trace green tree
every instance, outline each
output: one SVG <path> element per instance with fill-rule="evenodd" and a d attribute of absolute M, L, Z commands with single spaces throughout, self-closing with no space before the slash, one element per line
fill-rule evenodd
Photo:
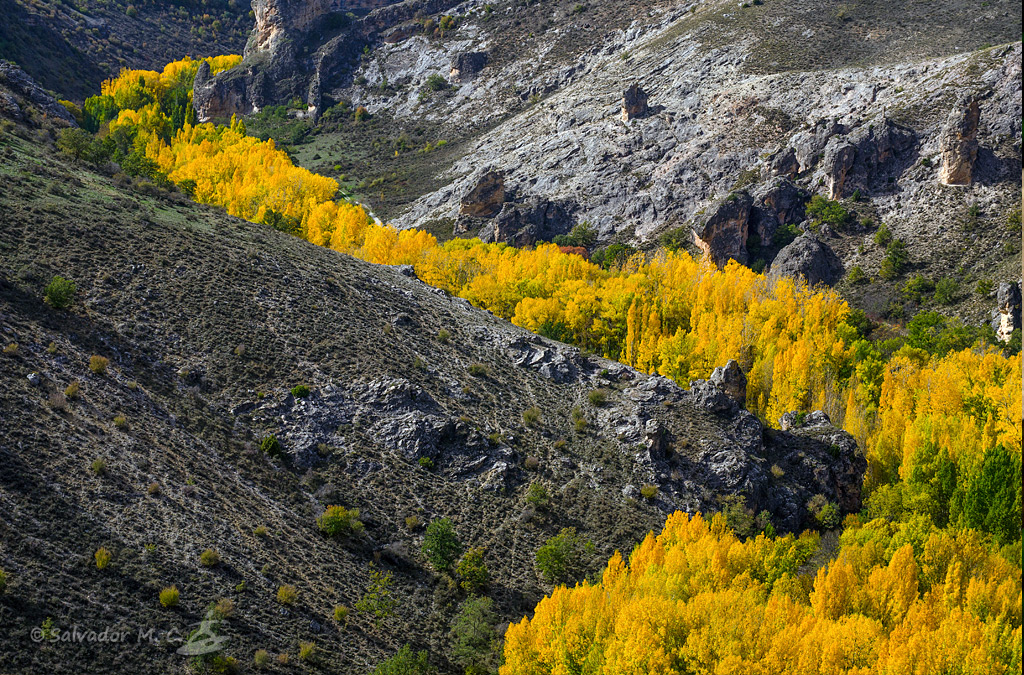
<path fill-rule="evenodd" d="M 549 538 L 536 554 L 536 567 L 548 583 L 564 583 L 577 579 L 585 572 L 588 559 L 593 554 L 595 549 L 593 544 L 590 540 L 578 535 L 574 527 L 568 527 L 561 530 L 559 534 Z"/>
<path fill-rule="evenodd" d="M 92 136 L 84 130 L 79 128 L 67 128 L 61 130 L 56 144 L 58 149 L 64 154 L 77 162 L 88 157 L 93 140 Z"/>
<path fill-rule="evenodd" d="M 439 571 L 447 571 L 458 558 L 462 551 L 462 546 L 458 539 L 451 521 L 447 517 L 431 522 L 427 528 L 422 550 L 433 567 Z"/>
<path fill-rule="evenodd" d="M 428 653 L 424 650 L 415 654 L 407 643 L 393 656 L 377 665 L 372 675 L 430 675 L 436 671 L 428 662 Z"/>
<path fill-rule="evenodd" d="M 355 609 L 361 612 L 374 615 L 375 625 L 378 629 L 386 618 L 393 615 L 397 602 L 392 592 L 393 580 L 391 571 L 383 572 L 371 566 L 371 577 L 369 585 L 364 595 L 355 605 Z"/>
<path fill-rule="evenodd" d="M 989 532 L 1001 543 L 1005 545 L 1021 539 L 1022 470 L 1021 457 L 1000 445 L 985 452 L 981 466 L 966 478 L 963 489 L 960 523 L 964 526 Z"/>
<path fill-rule="evenodd" d="M 477 597 L 466 600 L 462 605 L 451 632 L 453 661 L 463 668 L 466 675 L 489 675 L 496 672 L 499 661 L 500 643 L 495 626 L 497 621 L 495 613 L 493 599 L 485 597 Z"/>
<path fill-rule="evenodd" d="M 461 585 L 468 593 L 479 593 L 486 589 L 489 582 L 489 571 L 484 560 L 484 548 L 475 547 L 469 549 L 458 563 L 456 567 L 456 571 L 461 581 Z"/>

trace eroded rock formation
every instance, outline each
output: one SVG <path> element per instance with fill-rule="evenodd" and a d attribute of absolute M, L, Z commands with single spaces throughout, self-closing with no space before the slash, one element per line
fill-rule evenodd
<path fill-rule="evenodd" d="M 980 117 L 980 107 L 977 97 L 969 96 L 960 101 L 950 113 L 940 141 L 942 164 L 940 171 L 939 182 L 948 185 L 969 185 L 972 180 L 972 174 L 979 147 L 977 136 Z"/>
<path fill-rule="evenodd" d="M 841 278 L 843 270 L 842 263 L 831 248 L 809 233 L 805 233 L 783 248 L 771 264 L 770 274 L 774 276 L 802 277 L 812 286 L 822 283 L 830 286 Z"/>
<path fill-rule="evenodd" d="M 732 259 L 745 263 L 747 259 L 746 243 L 749 231 L 749 222 L 753 200 L 745 191 L 731 194 L 714 205 L 709 211 L 710 215 L 693 229 L 694 243 L 717 265 L 723 265 Z"/>

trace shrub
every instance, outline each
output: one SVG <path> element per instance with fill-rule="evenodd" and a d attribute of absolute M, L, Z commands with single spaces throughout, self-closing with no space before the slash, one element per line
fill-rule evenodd
<path fill-rule="evenodd" d="M 886 248 L 891 242 L 893 238 L 892 234 L 887 225 L 883 223 L 879 227 L 874 236 L 874 240 L 875 244 L 882 248 Z"/>
<path fill-rule="evenodd" d="M 539 422 L 541 418 L 541 411 L 537 406 L 533 406 L 523 411 L 522 416 L 524 422 L 527 426 L 532 427 L 536 426 Z"/>
<path fill-rule="evenodd" d="M 906 250 L 906 244 L 900 239 L 893 239 L 886 248 L 886 254 L 884 258 L 878 275 L 883 279 L 890 280 L 897 278 L 904 270 L 909 261 L 909 255 Z"/>
<path fill-rule="evenodd" d="M 524 466 L 527 470 L 534 471 L 538 469 L 540 464 L 540 460 L 534 456 L 528 456 L 524 462 Z"/>
<path fill-rule="evenodd" d="M 231 617 L 235 611 L 235 604 L 233 600 L 229 598 L 221 598 L 214 604 L 213 611 L 216 617 L 220 619 L 226 619 Z"/>
<path fill-rule="evenodd" d="M 114 417 L 113 422 L 115 426 L 120 429 L 124 429 L 127 428 L 127 418 L 123 415 L 118 415 Z"/>
<path fill-rule="evenodd" d="M 978 281 L 976 288 L 976 293 L 983 296 L 987 296 L 991 294 L 994 288 L 994 284 L 991 280 L 987 279 L 982 279 Z"/>
<path fill-rule="evenodd" d="M 456 567 L 456 571 L 461 581 L 462 588 L 469 593 L 480 593 L 486 588 L 489 582 L 489 571 L 484 560 L 484 548 L 475 547 L 469 549 L 458 563 Z"/>
<path fill-rule="evenodd" d="M 8 578 L 6 573 L 0 568 L 0 596 L 6 591 L 6 589 L 8 582 Z"/>
<path fill-rule="evenodd" d="M 657 495 L 659 490 L 657 485 L 651 484 L 646 484 L 642 486 L 640 491 L 642 497 L 648 500 L 654 499 Z"/>
<path fill-rule="evenodd" d="M 450 340 L 451 334 L 448 330 L 442 328 L 438 331 L 437 338 L 441 343 L 446 343 Z"/>
<path fill-rule="evenodd" d="M 361 122 L 370 118 L 370 115 L 368 111 L 365 107 L 360 105 L 355 110 L 354 114 L 354 118 L 356 122 Z"/>
<path fill-rule="evenodd" d="M 418 516 L 414 514 L 409 516 L 405 518 L 405 522 L 406 528 L 410 531 L 415 531 L 419 528 L 421 524 L 421 520 Z"/>
<path fill-rule="evenodd" d="M 867 275 L 860 266 L 853 266 L 848 273 L 848 281 L 852 284 L 860 284 L 869 280 Z"/>
<path fill-rule="evenodd" d="M 437 73 L 432 74 L 426 79 L 425 84 L 427 90 L 434 92 L 440 91 L 447 88 L 448 84 L 447 80 L 441 75 Z"/>
<path fill-rule="evenodd" d="M 308 386 L 300 384 L 291 389 L 291 394 L 296 398 L 307 398 L 310 394 L 310 389 Z"/>
<path fill-rule="evenodd" d="M 271 661 L 271 657 L 268 651 L 264 649 L 259 649 L 254 654 L 253 661 L 254 659 L 254 665 L 259 668 L 264 668 L 270 665 Z"/>
<path fill-rule="evenodd" d="M 358 520 L 359 509 L 349 509 L 336 505 L 331 505 L 317 518 L 317 526 L 327 537 L 338 538 L 352 536 L 357 536 L 363 532 L 364 526 L 362 522 Z"/>
<path fill-rule="evenodd" d="M 19 348 L 19 343 L 13 342 L 8 344 L 3 348 L 3 353 L 11 355 L 17 355 Z"/>
<path fill-rule="evenodd" d="M 92 473 L 97 476 L 101 476 L 107 474 L 107 465 L 105 461 L 101 458 L 97 458 L 91 463 L 90 468 Z"/>
<path fill-rule="evenodd" d="M 1011 210 L 1008 215 L 1006 224 L 1007 228 L 1010 232 L 1020 232 L 1022 225 L 1022 211 L 1020 205 Z"/>
<path fill-rule="evenodd" d="M 429 457 L 419 457 L 418 462 L 419 466 L 428 471 L 434 469 L 434 464 L 433 460 Z"/>
<path fill-rule="evenodd" d="M 258 445 L 261 452 L 269 456 L 281 458 L 284 455 L 282 446 L 275 435 L 271 434 L 260 439 Z"/>
<path fill-rule="evenodd" d="M 44 290 L 44 301 L 49 305 L 55 309 L 64 309 L 68 307 L 72 304 L 74 295 L 76 291 L 76 286 L 74 282 L 58 275 L 53 277 Z"/>
<path fill-rule="evenodd" d="M 949 305 L 954 303 L 959 290 L 959 286 L 955 280 L 947 277 L 942 279 L 936 284 L 934 296 L 935 301 L 944 305 Z"/>
<path fill-rule="evenodd" d="M 156 482 L 151 482 L 147 488 L 147 493 L 151 496 L 156 496 L 160 494 L 161 490 L 160 485 Z"/>
<path fill-rule="evenodd" d="M 527 490 L 526 502 L 538 508 L 546 508 L 550 503 L 550 497 L 548 491 L 544 485 L 534 481 Z"/>
<path fill-rule="evenodd" d="M 453 660 L 467 673 L 481 675 L 495 672 L 500 659 L 498 634 L 494 626 L 497 622 L 492 599 L 484 597 L 467 599 L 462 605 L 451 630 Z"/>
<path fill-rule="evenodd" d="M 284 584 L 279 587 L 276 596 L 278 602 L 283 605 L 293 605 L 297 600 L 299 595 L 298 590 L 294 585 Z"/>
<path fill-rule="evenodd" d="M 361 612 L 371 614 L 375 617 L 375 623 L 378 628 L 384 619 L 392 615 L 397 604 L 392 592 L 393 580 L 391 572 L 383 572 L 371 567 L 371 576 L 370 583 L 366 592 L 356 604 L 355 609 Z"/>
<path fill-rule="evenodd" d="M 468 374 L 474 377 L 486 377 L 488 374 L 488 367 L 484 364 L 479 363 L 475 363 L 468 366 L 467 370 Z"/>
<path fill-rule="evenodd" d="M 100 547 L 94 554 L 95 563 L 98 570 L 103 570 L 108 566 L 112 558 L 112 555 L 110 551 L 104 547 Z"/>
<path fill-rule="evenodd" d="M 588 402 L 595 407 L 600 407 L 606 404 L 607 399 L 607 395 L 605 391 L 600 389 L 590 390 L 588 394 Z"/>
<path fill-rule="evenodd" d="M 423 552 L 433 567 L 439 571 L 447 571 L 462 552 L 462 546 L 458 539 L 451 521 L 447 518 L 442 518 L 431 522 L 428 526 L 422 548 Z"/>
<path fill-rule="evenodd" d="M 838 202 L 829 200 L 819 195 L 813 195 L 806 209 L 807 215 L 815 220 L 816 224 L 827 224 L 838 229 L 843 229 L 853 221 L 853 215 Z M 859 198 L 859 191 L 856 196 Z"/>
<path fill-rule="evenodd" d="M 782 468 L 777 465 L 779 464 L 773 464 L 771 468 L 771 473 L 776 479 L 780 479 L 785 476 L 785 472 Z"/>
<path fill-rule="evenodd" d="M 101 375 L 106 374 L 109 363 L 109 359 L 98 355 L 94 355 L 90 357 L 89 364 L 89 368 L 94 374 Z"/>
<path fill-rule="evenodd" d="M 587 422 L 585 415 L 580 407 L 574 407 L 572 411 L 572 416 L 574 423 L 574 427 L 577 433 L 581 433 L 586 428 Z"/>
<path fill-rule="evenodd" d="M 220 562 L 220 558 L 218 553 L 214 550 L 208 548 L 199 555 L 200 564 L 205 567 L 216 567 Z"/>
<path fill-rule="evenodd" d="M 905 299 L 920 303 L 928 298 L 926 296 L 930 294 L 934 291 L 935 287 L 934 283 L 929 279 L 922 275 L 918 274 L 907 281 L 902 290 L 902 294 Z"/>
<path fill-rule="evenodd" d="M 584 572 L 587 559 L 594 551 L 594 545 L 588 540 L 578 535 L 574 527 L 563 528 L 559 534 L 550 538 L 538 550 L 536 554 L 536 567 L 547 582 L 552 584 L 571 581 L 576 578 Z"/>
<path fill-rule="evenodd" d="M 299 659 L 302 661 L 308 661 L 312 659 L 315 652 L 315 642 L 300 642 L 299 647 Z"/>
<path fill-rule="evenodd" d="M 431 675 L 437 671 L 428 663 L 428 654 L 425 650 L 415 654 L 407 643 L 393 656 L 377 665 L 371 675 Z"/>
<path fill-rule="evenodd" d="M 263 538 L 267 536 L 269 532 L 267 526 L 261 525 L 253 529 L 253 534 L 258 537 Z"/>
<path fill-rule="evenodd" d="M 347 623 L 350 610 L 347 606 L 338 604 L 334 607 L 333 614 L 334 620 L 341 625 L 346 625 Z"/>
<path fill-rule="evenodd" d="M 178 589 L 172 585 L 173 586 L 163 588 L 159 594 L 159 601 L 162 606 L 166 608 L 172 608 L 178 605 L 180 596 Z"/>

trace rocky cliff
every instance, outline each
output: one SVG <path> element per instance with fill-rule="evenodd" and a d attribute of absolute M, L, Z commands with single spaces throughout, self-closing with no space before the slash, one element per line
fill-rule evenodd
<path fill-rule="evenodd" d="M 958 3 L 868 2 L 848 4 L 775 0 L 743 8 L 731 2 L 609 2 L 587 7 L 567 2 L 497 3 L 414 0 L 379 8 L 332 33 L 294 30 L 303 58 L 289 60 L 288 78 L 260 74 L 278 72 L 252 53 L 238 72 L 219 75 L 246 111 L 299 94 L 314 116 L 336 102 L 363 107 L 380 119 L 371 129 L 378 142 L 426 129 L 449 144 L 436 160 L 416 165 L 395 181 L 403 197 L 390 199 L 386 189 L 361 195 L 376 212 L 405 228 L 451 222 L 448 231 L 522 243 L 563 233 L 582 221 L 593 225 L 600 241 L 652 247 L 665 232 L 722 262 L 730 258 L 766 267 L 787 240 L 772 244 L 777 229 L 813 230 L 825 259 L 838 258 L 844 271 L 860 267 L 875 284 L 844 290 L 875 315 L 897 310 L 899 281 L 876 278 L 886 251 L 870 241 L 880 222 L 907 244 L 913 271 L 938 278 L 962 266 L 959 283 L 970 284 L 972 275 L 999 280 L 1016 277 L 1016 239 L 1002 227 L 1020 196 L 1021 83 L 1020 7 L 1009 1 L 971 8 Z M 815 194 L 843 202 L 852 216 L 841 228 L 805 216 L 806 202 Z M 993 299 L 973 297 L 965 287 L 955 310 L 975 321 L 985 321 Z M 364 164 L 366 184 L 378 175 L 387 187 L 395 160 L 390 151 Z M 316 150 L 323 171 L 343 160 L 326 137 Z M 473 213 L 476 198 L 499 175 L 503 191 L 487 193 L 486 215 Z M 227 115 L 233 105 L 211 105 L 205 116 Z M 441 74 L 448 83 L 436 94 L 427 80 Z M 436 28 L 448 16 L 448 30 Z"/>

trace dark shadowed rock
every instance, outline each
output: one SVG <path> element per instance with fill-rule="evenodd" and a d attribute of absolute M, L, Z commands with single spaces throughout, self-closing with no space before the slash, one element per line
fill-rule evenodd
<path fill-rule="evenodd" d="M 829 246 L 820 241 L 813 234 L 805 233 L 781 250 L 771 265 L 770 274 L 774 276 L 802 277 L 811 287 L 820 283 L 831 285 L 840 279 L 843 272 L 843 264 Z"/>
<path fill-rule="evenodd" d="M 978 99 L 972 95 L 960 100 L 949 115 L 940 140 L 940 147 L 942 162 L 939 179 L 941 183 L 948 185 L 970 185 L 972 178 L 972 174 L 979 147 L 977 135 L 980 118 L 980 108 Z"/>
<path fill-rule="evenodd" d="M 746 396 L 747 380 L 741 369 L 735 360 L 730 359 L 724 367 L 716 367 L 712 373 L 709 381 L 720 389 L 729 396 L 737 401 L 740 406 L 744 406 Z"/>
<path fill-rule="evenodd" d="M 472 217 L 483 218 L 489 218 L 497 215 L 506 199 L 506 194 L 503 174 L 492 170 L 482 174 L 475 187 L 461 200 L 460 214 Z"/>
<path fill-rule="evenodd" d="M 465 82 L 471 80 L 472 76 L 481 71 L 488 61 L 488 56 L 487 52 L 465 52 L 457 55 L 452 61 L 449 79 L 453 82 Z"/>
<path fill-rule="evenodd" d="M 48 121 L 60 127 L 77 127 L 76 121 L 64 106 L 60 104 L 19 67 L 6 61 L 0 61 L 0 114 L 16 121 L 24 121 L 29 119 L 28 110 L 34 108 Z"/>
<path fill-rule="evenodd" d="M 648 94 L 640 87 L 638 83 L 635 83 L 624 91 L 622 102 L 622 121 L 627 122 L 633 119 L 644 117 L 648 111 Z"/>
<path fill-rule="evenodd" d="M 804 218 L 806 205 L 810 194 L 784 178 L 779 178 L 759 188 L 754 195 L 755 201 L 751 216 L 751 230 L 759 236 L 763 245 L 770 245 L 775 232 L 779 227 L 789 223 L 800 223 Z"/>
<path fill-rule="evenodd" d="M 522 204 L 507 202 L 503 204 L 501 210 L 494 219 L 493 241 L 504 242 L 520 247 L 529 246 L 539 241 L 549 241 L 555 236 L 569 232 L 573 224 L 569 207 L 561 203 L 548 201 L 537 197 L 531 197 Z"/>
<path fill-rule="evenodd" d="M 694 241 L 703 252 L 717 265 L 722 266 L 732 258 L 744 264 L 747 259 L 746 242 L 749 230 L 749 222 L 753 200 L 745 191 L 731 194 L 714 205 L 709 211 L 709 216 L 693 229 Z"/>

